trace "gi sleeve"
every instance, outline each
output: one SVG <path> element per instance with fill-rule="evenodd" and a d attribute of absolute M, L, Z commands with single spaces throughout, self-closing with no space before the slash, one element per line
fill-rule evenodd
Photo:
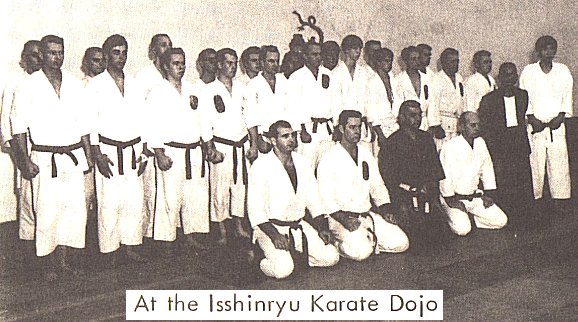
<path fill-rule="evenodd" d="M 571 74 L 569 70 L 566 66 L 562 66 L 564 67 L 564 74 L 563 78 L 564 82 L 562 95 L 561 112 L 565 112 L 567 117 L 572 116 L 573 112 L 573 79 Z"/>
<path fill-rule="evenodd" d="M 339 169 L 335 169 L 336 165 L 332 161 L 328 152 L 321 160 L 317 169 L 317 178 L 319 190 L 323 204 L 327 211 L 327 214 L 331 214 L 341 210 L 338 202 L 339 198 L 336 188 L 336 184 L 338 181 L 336 177 L 339 173 Z"/>
<path fill-rule="evenodd" d="M 378 165 L 376 160 L 373 156 L 369 156 L 366 160 L 368 164 L 369 168 L 370 194 L 370 197 L 377 207 L 382 206 L 380 205 L 391 203 L 389 193 L 380 174 L 378 169 Z"/>
<path fill-rule="evenodd" d="M 496 190 L 496 183 L 494 170 L 492 160 L 484 140 L 480 138 L 476 140 L 478 140 L 480 144 L 480 153 L 483 161 L 481 171 L 481 178 L 483 185 L 484 190 Z"/>
<path fill-rule="evenodd" d="M 257 159 L 250 169 L 249 175 L 247 197 L 248 215 L 251 226 L 254 228 L 263 223 L 268 222 L 269 218 L 269 210 L 270 208 L 268 204 L 270 195 L 268 190 L 269 182 L 265 163 L 262 162 L 262 159 Z"/>
<path fill-rule="evenodd" d="M 440 190 L 442 197 L 449 197 L 454 196 L 455 192 L 455 187 L 453 181 L 452 181 L 455 176 L 454 170 L 457 165 L 452 164 L 452 152 L 450 148 L 448 148 L 447 142 L 442 148 L 440 154 L 440 161 L 442 165 L 443 169 L 445 173 L 445 179 L 440 181 Z"/>

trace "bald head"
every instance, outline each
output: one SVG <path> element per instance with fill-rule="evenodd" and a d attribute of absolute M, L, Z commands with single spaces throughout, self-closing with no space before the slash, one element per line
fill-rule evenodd
<path fill-rule="evenodd" d="M 458 129 L 462 136 L 467 140 L 472 140 L 480 136 L 480 122 L 477 112 L 468 111 L 461 114 L 458 123 Z"/>

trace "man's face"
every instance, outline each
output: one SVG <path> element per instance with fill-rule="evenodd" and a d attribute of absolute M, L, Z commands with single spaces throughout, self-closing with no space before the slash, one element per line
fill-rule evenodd
<path fill-rule="evenodd" d="M 380 49 L 382 47 L 378 44 L 370 44 L 364 48 L 364 59 L 367 64 L 371 66 L 372 65 L 374 61 L 373 59 L 373 55 L 375 51 Z"/>
<path fill-rule="evenodd" d="M 515 86 L 518 80 L 518 76 L 516 68 L 513 66 L 506 66 L 506 67 L 502 69 L 500 75 L 499 73 L 499 78 L 501 86 L 504 87 L 508 87 Z"/>
<path fill-rule="evenodd" d="M 316 44 L 315 45 L 311 44 L 309 44 L 308 46 L 307 44 L 307 49 L 304 56 L 305 58 L 305 63 L 308 67 L 316 69 L 321 65 L 321 46 Z"/>
<path fill-rule="evenodd" d="M 389 56 L 388 56 L 383 60 L 377 61 L 375 62 L 377 70 L 382 70 L 388 73 L 391 71 L 393 62 L 393 57 Z"/>
<path fill-rule="evenodd" d="M 340 125 L 340 128 L 343 134 L 342 140 L 349 143 L 359 143 L 361 136 L 361 119 L 354 117 L 350 117 L 345 125 Z"/>
<path fill-rule="evenodd" d="M 269 74 L 269 75 L 273 75 L 279 72 L 279 53 L 273 52 L 267 52 L 262 63 L 263 68 L 263 72 Z"/>
<path fill-rule="evenodd" d="M 361 52 L 361 48 L 350 48 L 346 50 L 345 49 L 344 54 L 345 56 L 354 61 L 356 61 L 359 59 Z"/>
<path fill-rule="evenodd" d="M 24 59 L 26 63 L 27 68 L 32 71 L 36 71 L 40 69 L 42 66 L 42 57 L 40 45 L 36 44 L 32 44 L 34 45 L 29 46 L 26 52 L 25 51 Z"/>
<path fill-rule="evenodd" d="M 126 63 L 127 59 L 127 46 L 123 45 L 119 45 L 111 48 L 108 54 L 107 65 L 110 68 L 121 70 L 123 69 Z"/>
<path fill-rule="evenodd" d="M 204 72 L 213 74 L 216 73 L 217 69 L 217 64 L 216 53 L 212 53 L 207 54 L 201 61 L 201 68 Z"/>
<path fill-rule="evenodd" d="M 538 51 L 538 55 L 541 60 L 552 60 L 554 59 L 557 52 L 557 47 L 551 44 L 549 44 L 547 45 Z"/>
<path fill-rule="evenodd" d="M 413 70 L 418 70 L 420 67 L 421 66 L 420 55 L 418 51 L 411 51 L 408 56 L 408 61 L 406 62 L 407 66 L 408 69 Z"/>
<path fill-rule="evenodd" d="M 272 138 L 272 143 L 280 152 L 285 153 L 289 153 L 295 150 L 297 146 L 297 132 L 293 131 L 291 127 L 286 128 L 284 127 L 280 127 L 277 129 L 277 133 L 276 137 Z"/>
<path fill-rule="evenodd" d="M 492 66 L 492 61 L 491 56 L 482 56 L 479 61 L 476 65 L 476 69 L 479 73 L 483 75 L 487 75 L 491 72 Z"/>
<path fill-rule="evenodd" d="M 247 72 L 258 73 L 261 69 L 260 61 L 259 58 L 259 54 L 250 54 L 247 60 L 245 65 Z"/>
<path fill-rule="evenodd" d="M 419 51 L 419 56 L 420 64 L 422 67 L 426 67 L 430 65 L 432 53 L 431 54 L 431 50 L 427 49 L 423 49 Z"/>
<path fill-rule="evenodd" d="M 399 117 L 400 128 L 406 128 L 417 129 L 420 127 L 422 119 L 422 112 L 420 106 L 410 106 L 402 110 Z"/>
<path fill-rule="evenodd" d="M 461 125 L 461 133 L 464 138 L 468 139 L 472 139 L 476 138 L 480 136 L 480 121 L 478 115 L 475 113 L 468 113 L 465 118 L 465 120 Z"/>
<path fill-rule="evenodd" d="M 90 75 L 95 76 L 101 73 L 105 70 L 106 66 L 104 56 L 102 52 L 92 52 L 88 58 L 88 64 L 87 68 Z"/>
<path fill-rule="evenodd" d="M 237 59 L 234 55 L 226 54 L 224 55 L 224 59 L 222 62 L 218 62 L 218 67 L 222 75 L 228 78 L 232 78 L 236 75 L 237 65 Z"/>
<path fill-rule="evenodd" d="M 157 40 L 153 47 L 153 52 L 155 53 L 156 57 L 160 57 L 167 49 L 172 48 L 172 42 L 170 38 L 166 36 L 162 36 L 157 39 Z"/>
<path fill-rule="evenodd" d="M 46 47 L 44 48 L 42 60 L 43 60 L 43 66 L 53 69 L 59 69 L 63 66 L 64 52 L 64 45 L 50 42 L 46 44 Z"/>
<path fill-rule="evenodd" d="M 449 74 L 455 74 L 458 72 L 459 66 L 459 55 L 457 54 L 448 54 L 442 62 L 442 67 L 445 72 Z"/>
<path fill-rule="evenodd" d="M 183 55 L 179 54 L 172 54 L 168 66 L 165 66 L 168 78 L 176 79 L 177 80 L 181 80 L 185 72 L 185 59 Z"/>
<path fill-rule="evenodd" d="M 337 50 L 327 50 L 322 52 L 322 59 L 324 67 L 329 68 L 327 69 L 333 70 L 336 66 L 338 62 L 339 56 L 339 51 Z"/>

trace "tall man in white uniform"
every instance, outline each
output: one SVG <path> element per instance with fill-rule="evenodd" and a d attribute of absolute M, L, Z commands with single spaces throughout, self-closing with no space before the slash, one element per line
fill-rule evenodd
<path fill-rule="evenodd" d="M 233 234 L 242 238 L 250 238 L 250 235 L 243 226 L 243 222 L 245 215 L 245 199 L 249 165 L 259 156 L 256 141 L 252 137 L 249 145 L 249 133 L 242 107 L 243 96 L 245 88 L 242 84 L 233 81 L 237 68 L 237 53 L 228 47 L 217 52 L 217 79 L 214 83 L 214 96 L 210 98 L 210 111 L 213 115 L 213 132 L 216 149 L 225 155 L 222 163 L 211 164 L 210 190 L 211 194 L 210 212 L 212 221 L 218 223 L 220 234 L 217 243 L 223 245 L 227 243 L 227 233 L 224 221 L 231 218 L 234 229 Z"/>
<path fill-rule="evenodd" d="M 31 186 L 31 182 L 23 178 L 12 158 L 14 156 L 12 152 L 12 125 L 10 119 L 13 104 L 14 94 L 19 84 L 29 75 L 37 71 L 42 67 L 41 54 L 41 43 L 37 40 L 30 40 L 25 43 L 21 54 L 20 67 L 23 69 L 16 75 L 12 76 L 3 89 L 0 108 L 0 136 L 1 134 L 0 170 L 2 179 L 0 181 L 0 202 L 4 211 L 3 217 L 0 220 L 0 222 L 15 220 L 17 215 L 19 219 L 19 238 L 23 240 L 34 240 L 35 232 L 34 215 L 32 211 Z"/>
<path fill-rule="evenodd" d="M 260 62 L 261 62 L 259 57 L 260 53 L 260 48 L 255 46 L 250 46 L 243 51 L 240 58 L 241 73 L 235 76 L 235 81 L 239 82 L 246 86 L 253 79 L 257 76 L 262 69 Z"/>
<path fill-rule="evenodd" d="M 491 158 L 484 139 L 480 137 L 480 121 L 476 112 L 464 112 L 459 119 L 459 126 L 460 134 L 444 144 L 440 153 L 440 160 L 446 177 L 440 183 L 442 209 L 446 212 L 450 228 L 456 235 L 465 236 L 472 230 L 469 214 L 473 215 L 475 224 L 478 228 L 493 229 L 500 229 L 507 224 L 508 218 L 504 213 L 494 202 L 491 196 L 496 188 L 495 174 Z M 483 185 L 483 190 L 479 189 L 480 179 Z"/>
<path fill-rule="evenodd" d="M 442 70 L 435 74 L 432 81 L 433 95 L 428 111 L 429 130 L 434 136 L 438 150 L 448 140 L 458 135 L 457 128 L 458 118 L 464 110 L 465 104 L 465 90 L 462 76 L 458 73 L 459 65 L 459 55 L 458 51 L 452 48 L 446 48 L 441 54 L 440 59 L 442 66 Z"/>
<path fill-rule="evenodd" d="M 104 253 L 113 253 L 123 246 L 121 252 L 130 260 L 140 262 L 145 261 L 136 251 L 137 246 L 142 244 L 144 227 L 146 220 L 143 210 L 143 184 L 141 175 L 142 167 L 143 134 L 146 122 L 143 99 L 138 85 L 134 79 L 123 72 L 127 58 L 128 44 L 123 36 L 116 34 L 106 39 L 102 47 L 107 59 L 107 70 L 94 78 L 87 84 L 87 96 L 93 107 L 95 125 L 91 138 L 98 167 L 96 178 L 96 188 L 98 207 L 98 231 L 100 251 Z M 112 258 L 114 264 L 119 253 L 115 252 Z"/>
<path fill-rule="evenodd" d="M 379 173 L 377 161 L 368 149 L 359 144 L 362 124 L 360 111 L 346 110 L 339 115 L 339 127 L 340 141 L 324 154 L 317 169 L 317 176 L 321 197 L 330 215 L 329 226 L 336 239 L 336 245 L 343 256 L 359 261 L 366 259 L 373 253 L 390 252 L 402 252 L 408 249 L 409 241 L 406 234 L 396 224 L 392 214 L 389 193 Z M 372 203 L 377 206 L 372 208 Z"/>
<path fill-rule="evenodd" d="M 65 72 L 61 71 L 64 57 L 64 39 L 52 35 L 42 37 L 41 43 L 42 61 L 42 69 L 32 74 L 21 83 L 15 95 L 11 118 L 15 156 L 24 178 L 32 180 L 32 190 L 33 210 L 36 217 L 36 254 L 40 257 L 55 254 L 49 257 L 53 261 L 47 266 L 46 276 L 47 280 L 54 280 L 61 274 L 69 274 L 75 271 L 68 263 L 68 247 L 85 248 L 86 210 L 83 172 L 92 166 L 90 159 L 89 127 L 86 112 L 82 110 L 84 100 L 82 82 Z M 31 153 L 28 157 L 27 139 L 32 142 Z"/>
<path fill-rule="evenodd" d="M 465 110 L 477 112 L 482 97 L 487 94 L 496 89 L 496 83 L 493 77 L 489 74 L 492 69 L 492 64 L 491 53 L 485 50 L 480 50 L 474 54 L 473 61 L 476 72 L 469 77 L 465 82 Z"/>
<path fill-rule="evenodd" d="M 532 171 L 534 194 L 535 200 L 543 197 L 544 178 L 547 174 L 551 195 L 560 211 L 564 209 L 562 200 L 569 199 L 571 192 L 568 157 L 564 119 L 571 116 L 573 103 L 572 99 L 573 81 L 572 76 L 567 66 L 553 61 L 557 51 L 557 42 L 552 36 L 543 36 L 536 41 L 535 48 L 540 61 L 529 65 L 524 68 L 520 77 L 520 88 L 528 90 L 529 102 L 527 113 L 528 129 L 531 149 L 530 160 Z"/>
<path fill-rule="evenodd" d="M 406 67 L 404 71 L 400 72 L 396 77 L 396 82 L 397 86 L 396 91 L 396 96 L 398 99 L 398 103 L 393 106 L 397 110 L 401 103 L 410 100 L 418 101 L 422 110 L 422 119 L 419 129 L 426 131 L 429 129 L 428 114 L 429 104 L 432 98 L 431 78 L 434 74 L 427 76 L 420 71 L 420 52 L 415 46 L 410 46 L 403 49 L 401 53 L 401 57 Z"/>
<path fill-rule="evenodd" d="M 292 257 L 298 252 L 306 254 L 305 260 L 309 266 L 333 266 L 339 261 L 339 254 L 335 246 L 330 243 L 331 238 L 323 205 L 318 190 L 318 185 L 309 162 L 299 154 L 293 152 L 297 145 L 297 134 L 287 121 L 277 121 L 271 125 L 268 133 L 273 146 L 273 152 L 260 156 L 251 167 L 248 190 L 248 214 L 253 230 L 253 238 L 266 255 L 259 265 L 265 275 L 279 279 L 287 277 L 293 272 L 296 258 Z M 304 219 L 306 208 L 311 213 L 312 219 L 310 223 Z"/>
<path fill-rule="evenodd" d="M 434 75 L 435 73 L 429 66 L 431 62 L 432 52 L 432 47 L 427 44 L 422 43 L 415 46 L 419 53 L 419 63 L 420 65 L 419 70 L 427 77 L 431 79 Z"/>

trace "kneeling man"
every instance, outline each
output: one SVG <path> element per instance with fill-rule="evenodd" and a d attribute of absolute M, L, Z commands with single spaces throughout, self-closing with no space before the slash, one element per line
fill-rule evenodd
<path fill-rule="evenodd" d="M 255 161 L 251 168 L 248 185 L 248 216 L 254 230 L 253 239 L 263 251 L 265 257 L 260 263 L 261 270 L 268 276 L 278 278 L 285 278 L 294 271 L 294 255 L 298 252 L 302 253 L 309 266 L 333 266 L 339 261 L 339 252 L 330 242 L 331 236 L 326 218 L 321 214 L 325 213 L 319 196 L 318 187 L 310 163 L 300 155 L 293 152 L 297 146 L 296 133 L 287 121 L 277 121 L 269 127 L 269 134 L 273 149 L 273 153 L 264 154 Z M 304 220 L 306 207 L 312 215 L 311 224 Z"/>
<path fill-rule="evenodd" d="M 467 235 L 471 230 L 471 223 L 468 215 L 473 214 L 476 227 L 490 229 L 498 229 L 504 227 L 507 223 L 508 219 L 504 212 L 496 205 L 490 196 L 496 190 L 496 181 L 492 161 L 485 142 L 480 136 L 480 121 L 476 112 L 464 112 L 460 117 L 458 123 L 458 130 L 461 134 L 446 143 L 441 149 L 440 158 L 446 178 L 440 182 L 441 198 L 442 207 L 448 216 L 448 222 L 452 231 L 461 236 Z M 483 184 L 483 190 L 478 189 L 481 179 Z"/>
<path fill-rule="evenodd" d="M 321 159 L 317 169 L 317 176 L 320 193 L 330 215 L 329 223 L 331 231 L 337 239 L 336 243 L 342 255 L 349 258 L 360 261 L 365 259 L 373 253 L 388 252 L 402 252 L 408 249 L 409 243 L 407 236 L 396 224 L 392 214 L 389 193 L 379 173 L 377 161 L 368 149 L 358 144 L 361 137 L 362 116 L 360 112 L 351 110 L 344 110 L 339 116 L 339 144 L 335 144 Z"/>

